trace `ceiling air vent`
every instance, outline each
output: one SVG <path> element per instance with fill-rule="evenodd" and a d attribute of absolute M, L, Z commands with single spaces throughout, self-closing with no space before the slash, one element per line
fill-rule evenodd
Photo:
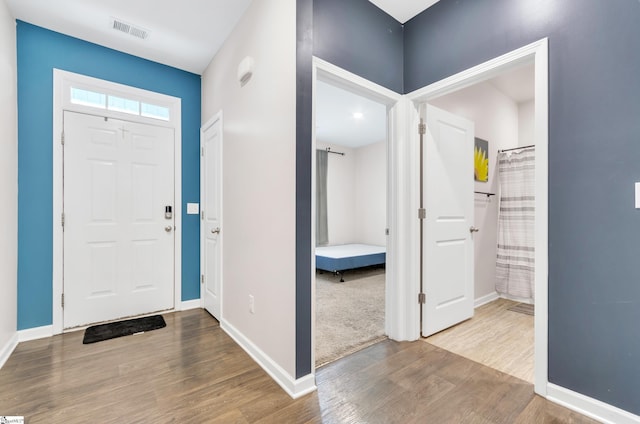
<path fill-rule="evenodd" d="M 146 30 L 140 27 L 138 27 L 115 18 L 111 18 L 112 28 L 113 29 L 130 35 L 142 39 L 147 39 L 149 35 L 149 31 Z"/>

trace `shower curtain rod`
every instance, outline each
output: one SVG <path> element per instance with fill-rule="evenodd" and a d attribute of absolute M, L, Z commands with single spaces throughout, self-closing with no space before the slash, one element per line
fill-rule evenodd
<path fill-rule="evenodd" d="M 504 152 L 516 150 L 531 148 L 535 147 L 535 145 L 530 145 L 526 146 L 523 146 L 514 148 L 498 150 L 498 152 Z"/>
<path fill-rule="evenodd" d="M 343 156 L 346 154 L 343 152 L 332 151 L 330 147 L 327 147 L 326 150 L 329 153 L 337 154 Z"/>
<path fill-rule="evenodd" d="M 486 192 L 478 191 L 474 191 L 474 194 L 478 194 L 485 195 L 488 197 L 493 196 L 495 196 L 495 193 Z"/>

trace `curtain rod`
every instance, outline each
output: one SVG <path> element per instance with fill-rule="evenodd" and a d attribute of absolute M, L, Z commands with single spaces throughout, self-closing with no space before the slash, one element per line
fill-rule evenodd
<path fill-rule="evenodd" d="M 485 192 L 479 191 L 474 191 L 475 194 L 480 194 L 488 196 L 487 197 L 493 196 L 496 194 L 494 193 Z"/>
<path fill-rule="evenodd" d="M 343 156 L 345 156 L 345 153 L 341 152 L 332 151 L 330 147 L 327 147 L 326 150 L 329 153 L 337 154 Z"/>
<path fill-rule="evenodd" d="M 514 148 L 506 149 L 499 150 L 499 152 L 505 152 L 510 151 L 524 149 L 533 148 L 536 146 L 534 145 L 530 145 L 526 146 L 523 146 Z"/>

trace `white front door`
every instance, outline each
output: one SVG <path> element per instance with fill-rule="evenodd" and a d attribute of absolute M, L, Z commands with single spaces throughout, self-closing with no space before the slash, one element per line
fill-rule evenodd
<path fill-rule="evenodd" d="M 202 209 L 201 214 L 202 220 L 201 233 L 201 259 L 202 291 L 203 305 L 216 319 L 220 320 L 221 306 L 221 265 L 222 261 L 221 238 L 221 203 L 222 177 L 221 168 L 222 160 L 221 156 L 222 148 L 222 120 L 220 115 L 212 120 L 201 129 L 201 199 Z"/>
<path fill-rule="evenodd" d="M 64 112 L 64 145 L 63 149 L 64 271 L 64 327 L 67 328 L 174 308 L 174 218 L 165 214 L 167 207 L 174 208 L 174 129 L 166 128 L 71 112 Z"/>
<path fill-rule="evenodd" d="M 426 215 L 424 222 L 423 255 L 424 265 L 423 287 L 426 298 L 423 308 L 422 336 L 426 337 L 472 317 L 474 310 L 474 258 L 472 234 L 470 230 L 474 222 L 473 192 L 474 188 L 473 154 L 474 144 L 474 123 L 426 104 L 426 118 L 426 134 L 424 138 L 424 173 L 423 178 Z"/>

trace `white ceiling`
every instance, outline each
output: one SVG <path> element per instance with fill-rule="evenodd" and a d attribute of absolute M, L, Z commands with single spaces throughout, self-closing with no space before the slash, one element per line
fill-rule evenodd
<path fill-rule="evenodd" d="M 368 0 L 403 24 L 421 12 L 439 1 L 440 0 Z"/>
<path fill-rule="evenodd" d="M 502 74 L 488 81 L 488 82 L 517 103 L 522 103 L 534 99 L 535 83 L 535 69 L 533 63 Z"/>
<path fill-rule="evenodd" d="M 352 148 L 356 148 L 386 140 L 386 106 L 360 96 L 322 81 L 318 81 L 316 90 L 316 141 Z M 506 72 L 487 81 L 516 103 L 526 102 L 534 99 L 534 65 L 530 64 Z M 352 114 L 359 111 L 364 116 L 360 119 L 355 119 Z"/>
<path fill-rule="evenodd" d="M 68 35 L 154 61 L 201 75 L 246 10 L 252 0 L 49 0 L 5 0 L 15 18 Z M 113 30 L 110 25 L 112 17 L 140 27 L 150 32 L 150 36 L 144 40 Z"/>
<path fill-rule="evenodd" d="M 318 80 L 316 88 L 316 141 L 353 148 L 357 148 L 370 144 L 386 140 L 387 131 L 386 106 Z M 362 113 L 362 118 L 357 119 L 352 116 L 355 112 Z"/>
<path fill-rule="evenodd" d="M 147 59 L 201 75 L 250 4 L 250 0 L 45 0 L 4 0 L 15 18 L 58 32 Z M 439 0 L 369 0 L 402 24 Z M 145 41 L 112 29 L 110 24 L 113 17 L 148 31 L 150 35 Z"/>

